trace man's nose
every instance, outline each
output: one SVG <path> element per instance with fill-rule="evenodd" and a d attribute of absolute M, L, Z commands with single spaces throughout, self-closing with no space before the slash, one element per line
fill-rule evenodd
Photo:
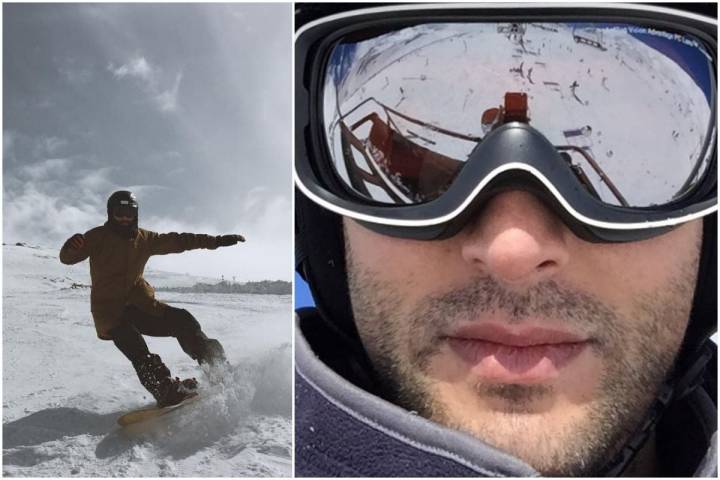
<path fill-rule="evenodd" d="M 554 276 L 564 268 L 570 260 L 568 241 L 572 235 L 559 218 L 550 211 L 532 194 L 521 191 L 512 191 L 497 194 L 479 214 L 479 218 L 463 231 L 461 250 L 463 259 L 477 269 L 501 282 L 514 286 L 530 286 Z"/>

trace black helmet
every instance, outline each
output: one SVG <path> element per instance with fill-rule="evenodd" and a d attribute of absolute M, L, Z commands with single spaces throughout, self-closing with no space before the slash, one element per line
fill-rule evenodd
<path fill-rule="evenodd" d="M 108 214 L 111 214 L 115 207 L 129 207 L 137 213 L 138 205 L 136 197 L 132 192 L 128 191 L 115 191 L 108 199 L 107 204 L 107 208 Z"/>
<path fill-rule="evenodd" d="M 108 224 L 118 233 L 127 236 L 134 234 L 138 227 L 138 205 L 136 197 L 133 193 L 129 191 L 122 190 L 112 193 L 107 202 L 107 208 Z M 119 214 L 135 218 L 130 226 L 124 226 L 115 222 L 114 215 Z"/>

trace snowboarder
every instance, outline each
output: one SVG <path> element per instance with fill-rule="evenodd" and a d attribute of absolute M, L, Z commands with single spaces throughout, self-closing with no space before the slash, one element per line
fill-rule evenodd
<path fill-rule="evenodd" d="M 215 236 L 186 233 L 173 233 L 161 234 L 138 228 L 138 205 L 135 195 L 128 191 L 116 191 L 107 200 L 107 222 L 82 234 L 76 233 L 65 242 L 60 252 L 60 262 L 70 265 L 90 258 L 91 290 L 91 309 L 98 337 L 104 340 L 111 340 L 131 362 L 143 386 L 153 395 L 159 407 L 180 403 L 197 389 L 197 381 L 193 378 L 182 380 L 172 377 L 169 370 L 157 354 L 150 353 L 143 336 L 175 337 L 185 353 L 201 364 L 215 365 L 226 362 L 224 351 L 219 341 L 207 337 L 192 314 L 186 310 L 170 306 L 156 299 L 153 289 L 143 277 L 144 268 L 150 256 L 176 253 L 199 248 L 214 249 L 246 241 L 242 235 L 227 235 Z"/>

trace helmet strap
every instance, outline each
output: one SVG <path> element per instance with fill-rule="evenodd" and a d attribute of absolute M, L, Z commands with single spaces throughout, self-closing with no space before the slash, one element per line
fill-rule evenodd
<path fill-rule="evenodd" d="M 608 477 L 619 477 L 628 468 L 654 432 L 658 422 L 669 405 L 684 398 L 702 384 L 706 369 L 713 357 L 713 351 L 710 345 L 706 343 L 699 351 L 690 365 L 681 375 L 664 382 L 661 386 L 657 395 L 643 421 L 635 432 L 625 443 L 622 449 L 596 473 Z"/>

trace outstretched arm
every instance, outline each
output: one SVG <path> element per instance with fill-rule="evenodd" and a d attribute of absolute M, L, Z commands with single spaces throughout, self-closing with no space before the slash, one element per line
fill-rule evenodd
<path fill-rule="evenodd" d="M 161 255 L 173 253 L 179 253 L 184 251 L 203 248 L 206 249 L 215 249 L 222 246 L 235 245 L 238 241 L 245 242 L 244 236 L 239 235 L 231 235 L 213 236 L 201 234 L 183 233 L 176 233 L 158 234 L 151 231 L 149 238 L 151 255 Z"/>
<path fill-rule="evenodd" d="M 89 257 L 89 251 L 84 234 L 76 233 L 65 242 L 60 251 L 60 261 L 64 264 L 70 265 L 78 263 Z"/>
<path fill-rule="evenodd" d="M 217 241 L 217 246 L 220 247 L 231 246 L 236 244 L 239 242 L 245 242 L 245 238 L 241 235 L 234 234 L 230 235 L 222 235 L 216 237 Z"/>

